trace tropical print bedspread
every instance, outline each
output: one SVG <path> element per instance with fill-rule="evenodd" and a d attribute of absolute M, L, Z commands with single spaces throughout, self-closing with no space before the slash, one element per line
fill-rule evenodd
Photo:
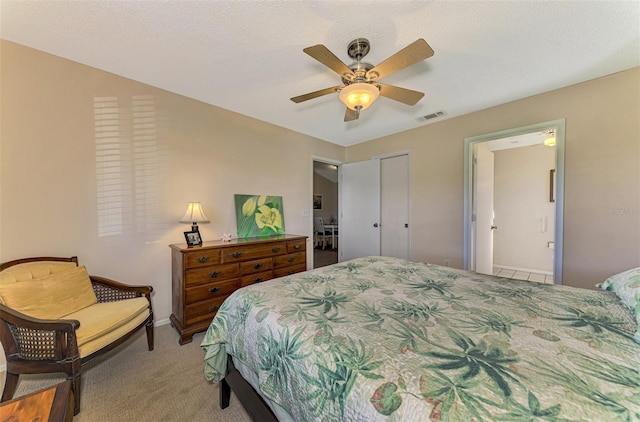
<path fill-rule="evenodd" d="M 559 420 L 619 421 L 640 420 L 640 346 L 632 340 L 636 324 L 631 314 L 612 293 L 483 276 L 455 269 L 383 257 L 365 257 L 239 289 L 223 303 L 204 338 L 205 378 L 219 382 L 225 372 L 227 352 L 251 367 L 257 373 L 262 394 L 286 409 L 295 421 L 408 421 Z"/>

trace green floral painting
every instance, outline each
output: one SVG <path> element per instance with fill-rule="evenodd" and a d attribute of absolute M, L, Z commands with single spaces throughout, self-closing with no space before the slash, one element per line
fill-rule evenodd
<path fill-rule="evenodd" d="M 235 202 L 237 229 L 238 238 L 266 236 L 281 234 L 285 234 L 284 217 L 282 201 L 282 196 L 251 195 L 235 194 Z"/>

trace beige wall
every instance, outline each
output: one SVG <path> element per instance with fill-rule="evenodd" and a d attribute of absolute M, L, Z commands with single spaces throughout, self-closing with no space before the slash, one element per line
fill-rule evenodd
<path fill-rule="evenodd" d="M 554 242 L 555 218 L 555 202 L 550 202 L 550 170 L 555 168 L 556 157 L 555 148 L 538 145 L 506 149 L 494 151 L 494 207 L 495 215 L 494 224 L 498 227 L 494 232 L 494 265 L 552 274 L 553 270 L 553 250 L 548 247 L 548 242 Z"/>
<path fill-rule="evenodd" d="M 135 284 L 151 284 L 154 288 L 153 303 L 157 321 L 167 319 L 171 311 L 170 243 L 184 243 L 183 232 L 191 226 L 179 223 L 189 201 L 200 201 L 212 223 L 200 225 L 203 240 L 216 240 L 225 232 L 235 233 L 234 193 L 282 195 L 287 233 L 311 235 L 311 156 L 321 156 L 340 161 L 344 159 L 344 148 L 162 90 L 2 40 L 1 108 L 0 239 L 0 262 L 23 257 L 44 255 L 63 256 L 77 255 L 91 273 Z M 133 150 L 130 156 L 115 159 L 129 174 L 119 188 L 125 201 L 125 220 L 120 235 L 99 236 L 97 185 L 101 169 L 97 164 L 97 157 L 102 157 L 96 145 L 96 123 L 94 117 L 95 97 L 117 97 L 120 107 L 116 117 L 122 143 L 129 144 L 137 135 L 142 152 Z M 142 96 L 155 104 L 154 131 L 140 134 L 134 126 L 131 104 L 133 96 Z"/>
<path fill-rule="evenodd" d="M 440 263 L 446 258 L 453 258 L 452 265 L 461 267 L 463 247 L 463 142 L 465 138 L 562 118 L 566 118 L 564 248 L 563 280 L 566 285 L 590 288 L 611 274 L 640 265 L 640 68 L 634 68 L 627 71 L 429 125 L 347 148 L 347 162 L 369 159 L 375 155 L 411 149 L 412 259 Z"/>
<path fill-rule="evenodd" d="M 283 195 L 287 232 L 310 235 L 310 217 L 302 217 L 302 211 L 310 208 L 312 155 L 342 161 L 356 161 L 395 151 L 411 150 L 412 259 L 438 263 L 450 258 L 453 266 L 462 267 L 463 231 L 463 138 L 566 117 L 566 168 L 564 284 L 590 288 L 605 276 L 640 264 L 640 68 L 635 69 L 368 142 L 347 149 L 130 80 L 2 40 L 0 163 L 0 261 L 35 255 L 77 255 L 90 272 L 128 282 L 154 285 L 153 299 L 158 321 L 167 318 L 170 312 L 170 243 L 184 242 L 182 233 L 189 226 L 177 223 L 189 201 L 201 201 L 212 223 L 200 226 L 204 240 L 216 239 L 224 232 L 235 231 L 233 193 Z M 131 97 L 147 95 L 156 105 L 156 148 L 146 181 L 148 192 L 130 203 L 130 220 L 121 236 L 98 236 L 97 174 L 94 97 L 116 97 L 122 101 L 122 115 L 130 116 Z M 146 200 L 145 214 L 133 207 Z"/>
<path fill-rule="evenodd" d="M 314 217 L 322 217 L 324 221 L 327 225 L 332 217 L 337 219 L 338 215 L 338 184 L 318 174 L 315 174 L 313 182 L 314 188 L 313 187 L 314 194 L 323 195 L 322 209 L 313 211 Z"/>

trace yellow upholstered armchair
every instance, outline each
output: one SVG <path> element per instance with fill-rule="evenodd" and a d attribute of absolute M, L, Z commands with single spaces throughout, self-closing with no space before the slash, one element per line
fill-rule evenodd
<path fill-rule="evenodd" d="M 83 365 L 119 345 L 141 328 L 145 326 L 149 352 L 154 348 L 154 323 L 150 295 L 152 291 L 152 286 L 129 286 L 106 278 L 88 275 L 84 266 L 78 266 L 77 257 L 65 258 L 39 257 L 11 261 L 0 265 L 0 337 L 7 361 L 7 372 L 1 402 L 12 399 L 17 387 L 20 374 L 64 372 L 72 383 L 74 398 L 74 415 L 80 412 L 81 384 L 81 369 Z"/>

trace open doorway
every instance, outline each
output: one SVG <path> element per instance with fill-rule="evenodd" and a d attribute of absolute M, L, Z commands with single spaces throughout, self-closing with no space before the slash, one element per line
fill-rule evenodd
<path fill-rule="evenodd" d="M 532 281 L 561 284 L 562 276 L 563 181 L 564 171 L 564 119 L 465 139 L 465 269 L 482 273 Z M 552 139 L 552 134 L 555 139 L 555 146 L 545 146 L 542 141 Z"/>
<path fill-rule="evenodd" d="M 339 234 L 338 223 L 338 163 L 329 162 L 313 159 L 312 219 L 313 225 L 312 229 L 313 263 L 313 268 L 317 268 L 338 262 Z"/>
<path fill-rule="evenodd" d="M 552 138 L 553 134 L 543 131 L 476 144 L 476 148 L 486 147 L 493 156 L 493 188 L 492 203 L 487 204 L 488 213 L 492 213 L 493 221 L 488 221 L 490 228 L 486 234 L 491 235 L 492 246 L 488 252 L 486 268 L 481 268 L 480 262 L 476 261 L 476 271 L 504 277 L 553 284 L 553 256 L 555 217 L 555 204 L 552 191 L 554 184 L 549 182 L 555 171 L 555 145 L 544 145 L 544 140 Z M 490 247 L 481 243 L 478 236 L 475 247 L 477 257 L 480 253 L 478 249 Z M 484 155 L 477 154 L 477 167 L 482 167 L 483 163 L 479 162 Z M 476 214 L 481 221 L 481 212 L 478 205 Z M 475 197 L 481 193 L 478 189 L 474 189 Z M 476 205 L 481 203 L 481 198 L 475 198 Z M 476 223 L 476 231 L 480 233 L 480 229 Z"/>

